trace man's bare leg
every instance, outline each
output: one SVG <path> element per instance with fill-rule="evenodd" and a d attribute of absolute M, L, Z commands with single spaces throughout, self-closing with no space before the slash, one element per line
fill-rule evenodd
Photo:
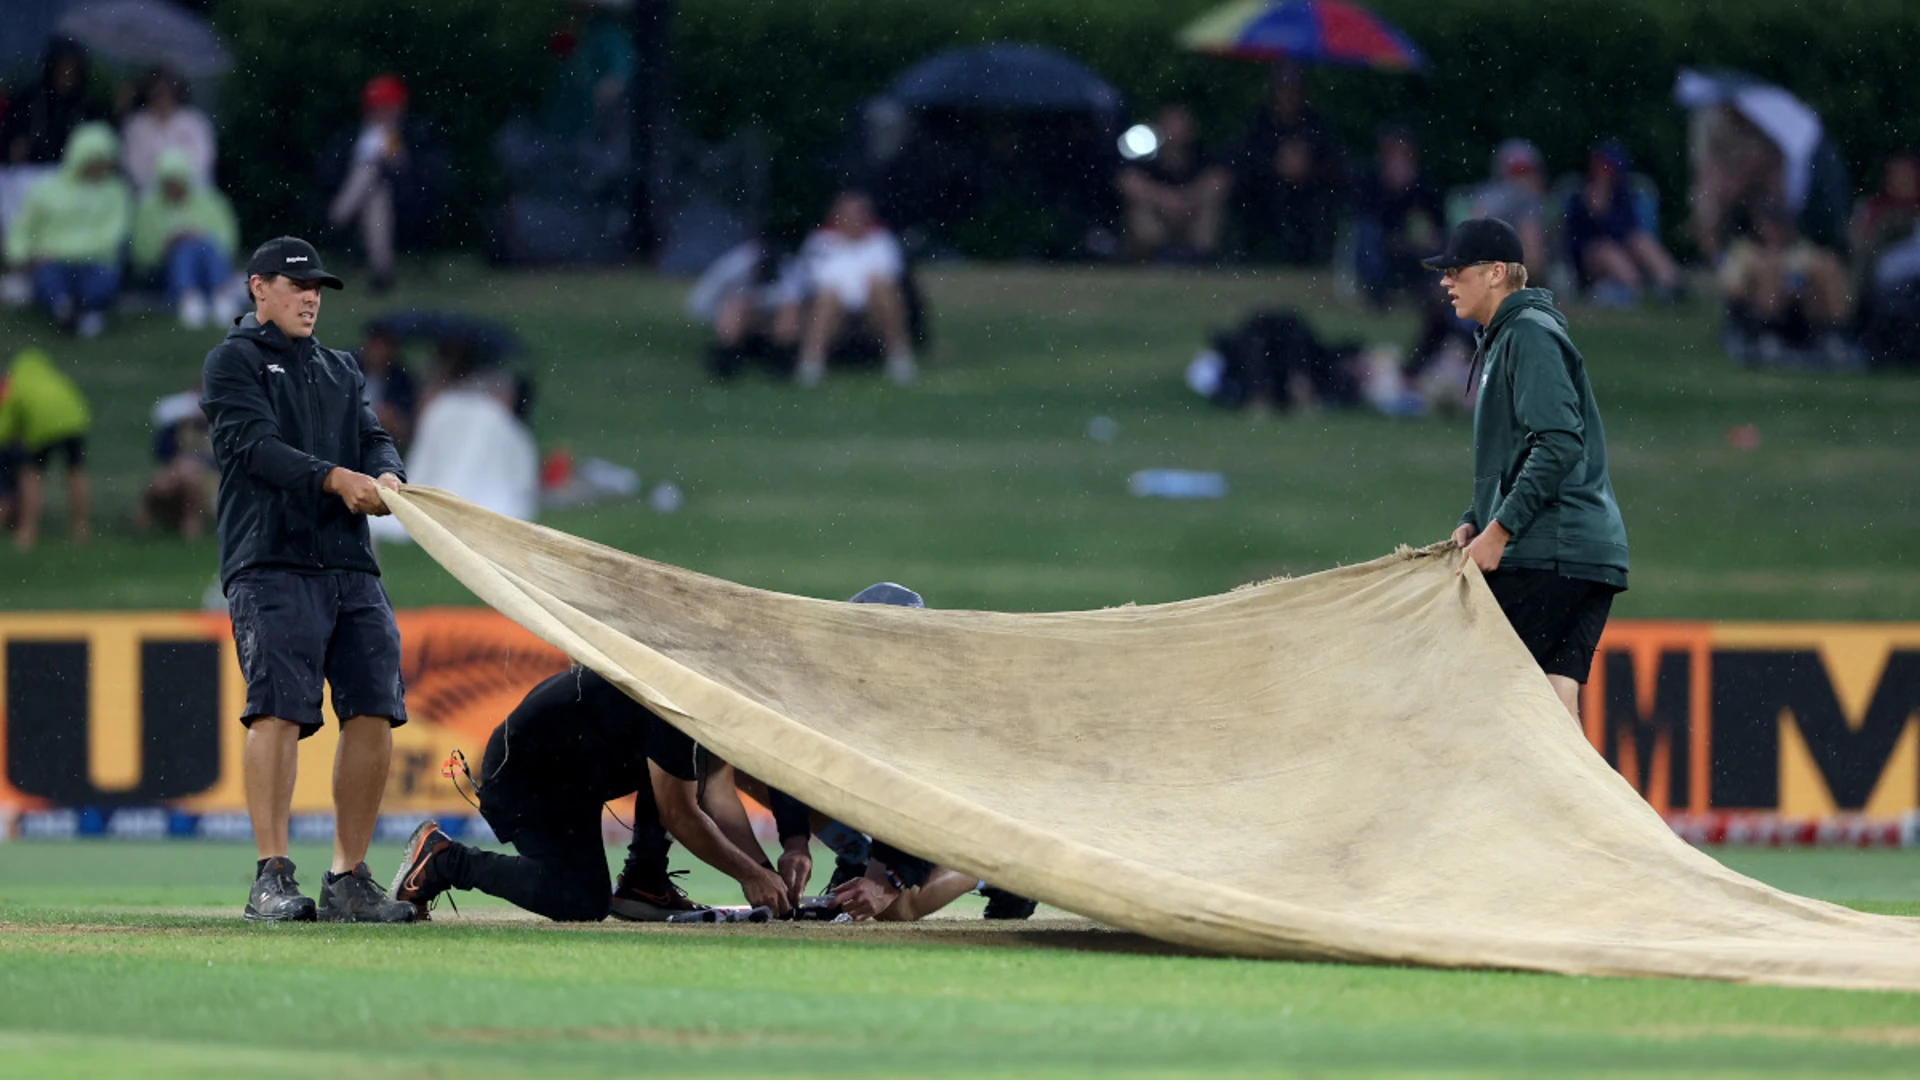
<path fill-rule="evenodd" d="M 69 514 L 72 539 L 79 544 L 89 543 L 90 537 L 90 487 L 86 470 L 76 465 L 69 465 L 67 478 L 68 484 Z"/>
<path fill-rule="evenodd" d="M 1548 674 L 1548 679 L 1556 694 L 1570 715 L 1577 730 L 1581 730 L 1579 701 L 1581 688 L 1581 684 L 1571 678 L 1562 675 Z"/>
<path fill-rule="evenodd" d="M 816 386 L 825 377 L 827 351 L 839 333 L 844 316 L 844 309 L 837 296 L 829 291 L 822 291 L 813 301 L 803 335 L 801 352 L 795 374 L 796 383 L 804 387 Z"/>
<path fill-rule="evenodd" d="M 334 765 L 333 790 L 335 809 L 335 829 L 332 873 L 347 874 L 366 857 L 387 783 L 392 748 L 391 722 L 385 717 L 362 715 L 343 721 Z"/>
<path fill-rule="evenodd" d="M 16 548 L 23 552 L 32 550 L 36 546 L 42 510 L 42 471 L 36 467 L 27 464 L 18 470 L 18 513 L 15 542 Z"/>
<path fill-rule="evenodd" d="M 292 794 L 297 772 L 297 747 L 300 727 L 292 722 L 272 717 L 259 717 L 248 727 L 243 754 L 243 775 L 248 810 L 259 859 L 282 857 L 288 855 L 288 827 Z"/>

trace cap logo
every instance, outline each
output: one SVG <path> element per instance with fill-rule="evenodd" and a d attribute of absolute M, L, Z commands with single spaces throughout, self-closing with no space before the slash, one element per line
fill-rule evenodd
<path fill-rule="evenodd" d="M 308 256 L 289 256 L 285 258 L 286 263 L 304 262 L 308 261 Z"/>

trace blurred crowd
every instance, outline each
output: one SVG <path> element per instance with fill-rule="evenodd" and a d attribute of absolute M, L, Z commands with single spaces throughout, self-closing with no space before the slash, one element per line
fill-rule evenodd
<path fill-rule="evenodd" d="M 1608 308 L 1715 304 L 1727 356 L 1752 368 L 1851 370 L 1920 364 L 1920 156 L 1882 161 L 1869 192 L 1860 196 L 1813 115 L 1781 88 L 1681 72 L 1675 98 L 1689 111 L 1687 191 L 1663 193 L 1636 164 L 1632 139 L 1591 131 L 1581 159 L 1552 161 L 1518 132 L 1444 153 L 1488 161 L 1484 178 L 1447 187 L 1433 175 L 1417 118 L 1377 127 L 1360 147 L 1322 112 L 1306 69 L 1276 64 L 1256 108 L 1233 131 L 1207 131 L 1186 102 L 1149 102 L 1135 125 L 1117 94 L 1070 57 L 1029 46 L 982 46 L 1052 65 L 1048 77 L 1082 81 L 1069 104 L 980 106 L 905 74 L 848 120 L 847 150 L 817 165 L 837 188 L 811 232 L 781 239 L 749 211 L 702 233 L 703 186 L 725 186 L 696 167 L 676 179 L 678 218 L 665 238 L 698 274 L 686 311 L 710 331 L 705 363 L 723 381 L 757 370 L 811 388 L 836 368 L 874 368 L 899 387 L 916 382 L 934 324 L 917 277 L 922 263 L 969 251 L 969 236 L 1024 243 L 1009 255 L 1189 266 L 1274 263 L 1313 269 L 1353 303 L 1416 314 L 1410 341 L 1323 341 L 1307 313 L 1282 306 L 1250 312 L 1211 336 L 1187 373 L 1193 388 L 1225 406 L 1368 408 L 1408 416 L 1471 407 L 1472 328 L 1454 317 L 1422 262 L 1463 219 L 1498 216 L 1519 231 L 1533 279 L 1573 302 Z M 164 67 L 102 71 L 78 42 L 53 38 L 30 77 L 0 88 L 0 300 L 34 308 L 63 332 L 92 339 L 121 317 L 163 311 L 189 329 L 221 325 L 246 306 L 239 219 L 220 181 L 220 129 L 186 78 Z M 635 250 L 635 81 L 642 73 L 629 27 L 604 5 L 562 3 L 544 44 L 555 72 L 545 92 L 494 136 L 489 255 L 507 262 L 623 261 Z M 511 333 L 459 315 L 412 312 L 366 324 L 362 351 L 371 401 L 402 445 L 425 438 L 428 462 L 459 438 L 488 430 L 483 450 L 512 449 L 498 505 L 529 514 L 540 496 L 528 426 L 532 385 L 503 366 Z M 316 148 L 313 174 L 288 178 L 286 193 L 324 210 L 323 247 L 357 253 L 374 295 L 396 287 L 404 253 L 431 245 L 458 177 L 404 73 L 381 73 L 358 87 L 358 120 Z M 0 522 L 23 548 L 38 543 L 49 474 L 63 476 L 75 537 L 88 533 L 87 402 L 44 350 L 19 350 L 0 393 Z M 154 470 L 138 523 L 197 537 L 207 526 L 213 476 L 195 389 L 184 387 L 152 408 Z M 431 372 L 414 381 L 404 344 L 429 341 Z"/>

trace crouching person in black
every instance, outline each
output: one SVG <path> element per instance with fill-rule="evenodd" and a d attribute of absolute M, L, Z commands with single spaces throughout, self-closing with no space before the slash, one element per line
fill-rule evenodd
<path fill-rule="evenodd" d="M 452 841 L 432 820 L 421 824 L 409 840 L 391 887 L 395 898 L 413 903 L 421 915 L 443 891 L 473 888 L 557 921 L 599 921 L 610 915 L 640 921 L 660 921 L 680 912 L 700 910 L 673 882 L 668 871 L 669 833 L 703 861 L 739 881 L 746 901 L 783 917 L 790 910 L 789 889 L 764 857 L 733 784 L 731 767 L 705 753 L 693 740 L 591 670 L 576 666 L 539 684 L 490 736 L 477 781 L 480 812 L 498 837 L 518 852 L 508 856 Z M 604 803 L 635 793 L 633 839 L 618 886 L 611 888 L 600 823 Z"/>

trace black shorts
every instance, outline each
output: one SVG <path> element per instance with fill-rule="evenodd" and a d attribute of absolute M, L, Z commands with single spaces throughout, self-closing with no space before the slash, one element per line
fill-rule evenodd
<path fill-rule="evenodd" d="M 64 455 L 68 470 L 84 468 L 86 453 L 84 436 L 73 436 L 66 439 L 56 441 L 38 449 L 29 451 L 26 460 L 37 470 L 45 470 L 51 463 L 56 454 Z"/>
<path fill-rule="evenodd" d="M 1526 568 L 1499 569 L 1484 578 L 1516 633 L 1547 674 L 1564 676 L 1584 685 L 1617 588 L 1603 583 L 1561 575 L 1549 570 Z"/>
<path fill-rule="evenodd" d="M 248 687 L 242 724 L 271 716 L 300 725 L 300 738 L 311 736 L 322 726 L 322 682 L 331 688 L 335 716 L 343 719 L 364 715 L 385 717 L 396 727 L 406 722 L 399 635 L 390 603 L 377 576 L 365 573 L 302 574 L 270 568 L 243 571 L 226 586 L 238 659 Z"/>

